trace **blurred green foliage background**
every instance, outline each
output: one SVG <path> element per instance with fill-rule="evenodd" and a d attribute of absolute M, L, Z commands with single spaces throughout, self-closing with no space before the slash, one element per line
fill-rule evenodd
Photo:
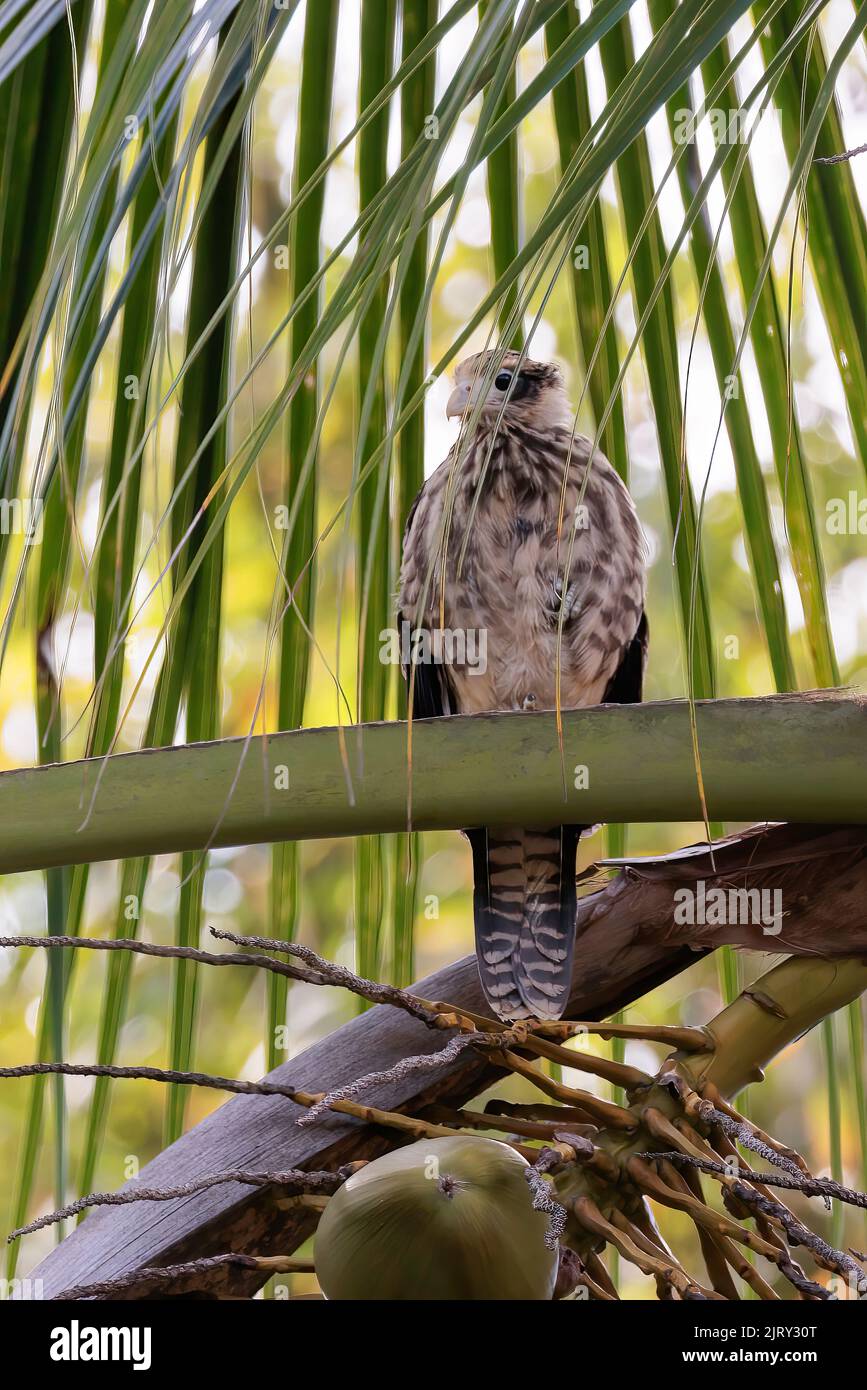
<path fill-rule="evenodd" d="M 831 535 L 823 523 L 828 500 L 864 494 L 864 482 L 810 265 L 797 258 L 791 326 L 791 372 L 826 570 L 831 627 L 843 682 L 861 690 L 867 683 L 867 551 L 864 534 Z M 277 662 L 266 665 L 267 622 L 276 578 L 270 533 L 285 495 L 285 436 L 274 429 L 229 513 L 223 567 L 218 734 L 245 735 L 253 722 L 264 681 L 264 726 L 277 728 Z M 775 688 L 750 572 L 730 450 L 724 434 L 712 460 L 702 540 L 720 696 L 760 695 Z M 83 562 L 95 540 L 114 411 L 115 325 L 93 382 L 75 510 L 77 536 L 55 630 L 55 657 L 62 670 L 65 758 L 83 756 L 93 681 L 93 616 Z M 687 692 L 667 512 L 644 362 L 634 357 L 623 390 L 630 484 L 650 544 L 650 656 L 645 699 L 681 698 Z M 157 581 L 170 556 L 167 537 L 144 553 L 171 492 L 178 409 L 173 400 L 144 454 L 141 471 L 139 608 L 128 644 L 124 697 L 133 701 L 116 747 L 133 750 L 143 742 L 158 664 L 154 661 L 134 688 L 165 614 L 170 587 Z M 334 676 L 336 666 L 353 716 L 356 709 L 357 538 L 336 526 L 319 551 L 306 725 L 342 721 Z M 251 230 L 254 246 L 287 205 L 296 146 L 303 7 L 292 19 L 258 90 L 250 139 Z M 267 1069 L 265 980 L 240 971 L 201 971 L 195 1036 L 195 1065 L 205 1070 L 254 1080 Z M 423 835 L 414 922 L 414 977 L 427 973 L 472 948 L 471 865 L 468 846 L 456 833 Z M 831 1165 L 826 1063 L 818 1033 L 798 1042 L 747 1097 L 752 1119 L 806 1154 L 818 1174 Z M 439 360 L 495 279 L 484 168 L 472 174 L 437 277 L 430 312 L 428 363 Z M 333 960 L 356 961 L 352 842 L 319 842 L 301 845 L 298 937 Z M 115 1082 L 93 1182 L 97 1191 L 114 1188 L 158 1151 L 165 1140 L 165 1097 L 149 1082 Z M 202 922 L 243 933 L 267 933 L 272 856 L 267 846 L 211 851 L 204 877 Z M 0 767 L 28 766 L 36 761 L 35 648 L 27 612 L 13 626 L 0 682 Z M 137 958 L 116 1061 L 166 1066 L 173 1002 L 168 962 Z M 0 951 L 0 1057 L 6 1066 L 32 1061 L 46 970 L 44 952 Z M 318 460 L 317 531 L 327 526 L 348 493 L 358 421 L 357 362 L 351 356 L 328 409 Z M 777 543 L 798 685 L 814 684 L 798 591 L 787 553 L 783 505 L 753 357 L 746 352 L 744 378 Z M 537 226 L 557 187 L 560 171 L 551 100 L 543 100 L 520 125 L 518 191 L 525 236 Z M 271 252 L 260 260 L 242 294 L 234 332 L 235 372 L 240 372 L 281 321 L 289 296 L 286 266 Z M 628 1011 L 629 1022 L 703 1023 L 721 1006 L 720 962 L 706 958 Z M 696 491 L 703 485 L 720 401 L 705 329 L 700 325 L 689 372 L 687 450 Z M 573 401 L 580 394 L 584 371 L 568 272 L 558 278 L 528 351 L 561 362 Z M 67 1000 L 66 1056 L 72 1061 L 93 1061 L 107 962 L 96 953 L 81 953 Z M 289 989 L 287 1056 L 297 1052 L 350 1017 L 356 1002 L 339 992 L 294 985 Z M 0 1230 L 11 1227 L 29 1081 L 0 1084 Z M 360 6 L 340 5 L 331 142 L 356 119 Z M 174 941 L 181 880 L 180 856 L 162 856 L 153 862 L 138 932 L 153 941 Z M 34 933 L 46 930 L 46 887 L 42 874 L 7 876 L 0 886 L 0 933 Z M 327 174 L 323 226 L 324 251 L 336 246 L 358 209 L 357 146 L 352 142 Z M 836 1020 L 837 1056 L 843 1103 L 840 1134 L 844 1177 L 857 1186 L 863 1169 L 845 1020 Z M 241 440 L 287 371 L 285 334 L 239 399 L 230 419 L 230 438 Z M 120 866 L 100 863 L 90 871 L 82 926 L 88 936 L 109 936 L 115 925 Z M 867 65 L 862 42 L 843 70 L 837 97 L 851 144 L 864 135 Z M 785 164 L 777 118 L 769 115 L 750 155 L 760 195 L 771 204 Z M 699 296 L 694 268 L 684 248 L 674 271 L 678 355 L 685 368 Z M 656 853 L 703 838 L 700 824 L 630 825 L 628 853 Z M 428 473 L 445 455 L 457 427 L 444 420 L 445 378 L 427 393 L 425 463 Z M 72 1188 L 84 1138 L 92 1082 L 70 1078 L 65 1088 Z M 183 273 L 171 301 L 162 376 L 165 388 L 183 355 L 189 276 Z M 628 250 L 613 179 L 607 176 L 600 201 L 609 267 L 618 276 Z M 82 122 L 94 95 L 104 6 L 97 5 L 81 73 Z M 473 13 L 439 47 L 438 91 L 458 65 L 477 22 Z M 33 1213 L 55 1206 L 53 1164 L 46 1134 L 29 1206 Z M 719 254 L 734 323 L 744 305 L 730 234 L 724 231 Z M 215 53 L 209 42 L 187 90 L 180 130 L 188 129 Z M 381 974 L 392 976 L 401 948 L 388 895 L 383 916 Z M 515 77 L 522 90 L 544 66 L 543 36 L 536 34 L 522 49 Z M 50 341 L 39 359 L 34 419 L 48 412 L 55 363 Z M 615 315 L 621 348 L 632 335 L 637 317 L 631 282 L 626 283 Z M 668 162 L 669 138 L 661 114 L 647 128 L 654 173 Z M 218 1093 L 201 1090 L 189 1095 L 184 1124 L 193 1125 L 222 1102 Z M 50 1247 L 57 1233 L 45 1230 L 25 1241 L 18 1271 L 24 1274 Z M 822 19 L 825 40 L 833 42 L 852 12 L 845 0 L 833 0 Z M 128 242 L 121 232 L 111 247 L 106 297 L 123 276 Z M 669 1212 L 661 1225 L 698 1260 L 691 1223 Z M 672 185 L 660 204 L 667 238 L 684 217 L 679 193 Z M 477 97 L 461 116 L 454 148 L 468 143 L 482 98 Z M 781 244 L 772 272 L 783 304 L 788 292 L 789 257 Z M 585 64 L 593 106 L 599 106 L 603 75 L 595 52 Z M 626 1296 L 653 1297 L 650 1281 L 623 1270 Z M 845 1241 L 865 1248 L 864 1215 L 849 1213 Z M 743 981 L 765 970 L 771 958 L 749 954 L 738 961 Z M 202 173 L 200 150 L 182 211 L 188 226 Z M 581 865 L 606 854 L 604 833 L 582 843 Z M 326 277 L 326 299 L 352 262 L 352 246 Z M 399 715 L 399 674 L 388 671 L 387 714 Z M 626 1060 L 647 1066 L 654 1048 L 629 1043 Z M 632 19 L 639 45 L 647 43 L 647 14 L 639 4 Z M 830 1236 L 830 1220 L 815 1201 L 809 1209 L 815 1227 Z M 400 138 L 394 101 L 388 145 L 392 166 Z M 530 1087 L 514 1079 L 499 1089 L 529 1100 Z M 397 339 L 388 345 L 387 374 L 400 367 Z M 321 358 L 324 375 L 334 366 L 338 346 L 330 343 Z M 6 566 L 2 603 L 10 600 L 15 566 Z M 593 420 L 585 398 L 580 426 L 592 436 Z M 393 506 L 390 542 L 393 560 L 399 543 Z M 485 346 L 486 332 L 480 327 L 467 350 Z M 313 1288 L 311 1279 L 296 1277 L 294 1290 Z M 866 178 L 852 165 L 862 200 Z M 790 209 L 786 247 L 796 233 Z"/>

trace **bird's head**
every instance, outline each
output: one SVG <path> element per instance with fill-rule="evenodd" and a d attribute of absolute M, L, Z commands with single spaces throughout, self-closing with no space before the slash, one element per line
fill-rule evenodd
<path fill-rule="evenodd" d="M 503 424 L 518 423 L 535 430 L 542 431 L 571 422 L 571 412 L 564 388 L 561 371 L 556 364 L 523 359 L 515 352 L 507 352 L 502 358 L 492 379 L 485 387 L 495 353 L 487 351 L 468 358 L 459 364 L 455 373 L 455 386 L 449 398 L 446 409 L 447 417 L 470 415 L 484 395 L 479 421 L 486 426 L 494 425 L 502 412 Z"/>

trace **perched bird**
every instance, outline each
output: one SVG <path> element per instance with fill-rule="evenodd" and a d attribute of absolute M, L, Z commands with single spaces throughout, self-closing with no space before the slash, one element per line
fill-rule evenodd
<path fill-rule="evenodd" d="M 465 417 L 459 440 L 416 497 L 405 530 L 398 600 L 400 623 L 433 636 L 440 630 L 467 635 L 462 659 L 431 661 L 415 657 L 404 673 L 411 682 L 413 718 L 484 711 L 540 711 L 557 707 L 558 632 L 561 708 L 640 701 L 647 642 L 644 539 L 630 494 L 607 459 L 574 430 L 559 367 L 505 353 L 490 383 L 492 353 L 482 353 L 459 364 L 446 415 Z M 577 845 L 583 826 L 504 825 L 466 831 L 473 850 L 475 939 L 480 976 L 487 999 L 499 1018 L 559 1018 L 568 1002 L 575 931 Z M 471 649 L 485 661 L 465 659 Z"/>

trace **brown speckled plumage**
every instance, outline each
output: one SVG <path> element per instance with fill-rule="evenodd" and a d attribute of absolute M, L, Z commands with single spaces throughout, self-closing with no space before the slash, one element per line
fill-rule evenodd
<path fill-rule="evenodd" d="M 401 619 L 416 627 L 486 634 L 486 670 L 469 663 L 415 668 L 414 715 L 502 710 L 540 710 L 556 708 L 559 628 L 560 702 L 563 709 L 587 706 L 609 699 L 639 700 L 644 651 L 645 547 L 630 495 L 609 463 L 583 436 L 573 435 L 570 412 L 557 366 L 527 361 L 519 366 L 516 354 L 507 354 L 499 365 L 470 438 L 463 436 L 420 491 L 406 526 L 398 603 Z M 475 855 L 477 952 L 485 991 L 500 1017 L 559 1016 L 567 1001 L 574 929 L 574 866 L 579 827 L 504 827 L 469 833 Z M 480 396 L 489 354 L 463 362 L 456 372 L 455 409 L 471 410 Z"/>

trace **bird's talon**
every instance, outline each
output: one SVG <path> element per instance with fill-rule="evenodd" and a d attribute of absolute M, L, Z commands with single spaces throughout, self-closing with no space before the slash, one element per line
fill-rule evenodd
<path fill-rule="evenodd" d="M 562 579 L 558 577 L 552 581 L 553 607 L 548 610 L 552 619 L 559 621 L 561 607 L 563 611 L 564 622 L 569 621 L 575 612 L 578 603 L 579 587 L 577 583 L 573 583 L 568 586 L 564 600 Z"/>

